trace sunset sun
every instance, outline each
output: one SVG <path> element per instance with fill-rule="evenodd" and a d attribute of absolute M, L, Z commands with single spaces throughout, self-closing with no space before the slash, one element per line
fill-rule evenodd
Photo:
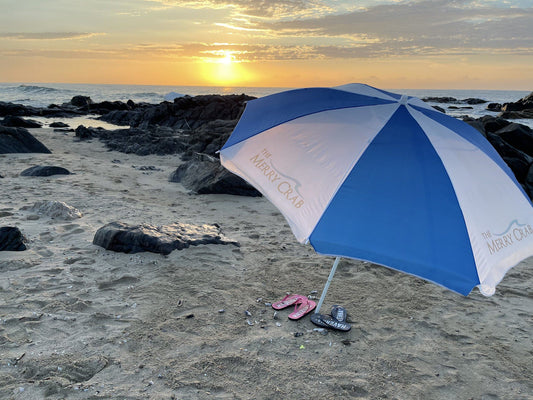
<path fill-rule="evenodd" d="M 233 85 L 238 83 L 241 84 L 249 78 L 249 76 L 242 64 L 242 62 L 237 59 L 235 52 L 224 50 L 219 50 L 211 53 L 211 57 L 203 59 L 203 64 L 202 66 L 204 78 L 212 84 L 219 86 L 224 86 Z"/>

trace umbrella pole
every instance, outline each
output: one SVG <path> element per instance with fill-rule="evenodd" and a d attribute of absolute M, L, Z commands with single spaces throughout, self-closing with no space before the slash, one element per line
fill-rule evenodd
<path fill-rule="evenodd" d="M 331 270 L 327 281 L 322 292 L 319 302 L 316 308 L 315 313 L 319 313 L 319 311 L 322 305 L 326 295 L 328 289 L 336 270 L 340 260 L 340 257 L 336 257 Z"/>

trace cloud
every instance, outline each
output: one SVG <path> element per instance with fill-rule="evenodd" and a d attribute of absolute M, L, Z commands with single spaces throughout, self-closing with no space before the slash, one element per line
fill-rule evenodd
<path fill-rule="evenodd" d="M 334 11 L 327 1 L 313 0 L 256 0 L 252 1 L 248 0 L 152 0 L 168 7 L 174 6 L 192 8 L 223 8 L 232 9 L 235 16 L 245 16 L 266 19 L 272 19 L 304 17 L 310 17 L 325 13 L 330 13 Z"/>
<path fill-rule="evenodd" d="M 258 23 L 256 28 L 270 31 L 280 37 L 322 37 L 352 39 L 356 42 L 363 36 L 380 43 L 382 47 L 402 51 L 412 48 L 420 49 L 447 49 L 462 48 L 468 52 L 475 49 L 514 49 L 531 48 L 533 41 L 533 8 L 520 8 L 488 6 L 465 0 L 426 0 L 405 2 L 394 4 L 380 5 L 339 15 L 329 15 L 316 18 L 287 21 Z"/>
<path fill-rule="evenodd" d="M 99 35 L 103 35 L 103 33 L 72 32 L 4 32 L 0 32 L 0 38 L 6 39 L 27 40 L 68 40 L 89 38 L 90 37 Z"/>
<path fill-rule="evenodd" d="M 247 53 L 253 60 L 265 55 L 269 60 L 275 53 L 283 60 L 287 54 L 297 54 L 299 58 L 306 54 L 310 59 L 335 58 L 387 57 L 413 55 L 421 56 L 481 54 L 533 54 L 533 7 L 522 7 L 525 3 L 521 0 L 492 1 L 460 0 L 366 1 L 356 3 L 367 6 L 350 9 L 347 5 L 334 9 L 324 1 L 279 0 L 268 1 L 264 0 L 251 2 L 247 0 L 210 0 L 201 2 L 188 0 L 157 0 L 168 4 L 192 7 L 221 7 L 232 8 L 231 21 L 215 22 L 217 27 L 242 35 L 255 43 L 271 43 L 271 51 L 266 51 L 267 46 L 257 46 L 257 54 L 252 57 L 252 52 Z"/>

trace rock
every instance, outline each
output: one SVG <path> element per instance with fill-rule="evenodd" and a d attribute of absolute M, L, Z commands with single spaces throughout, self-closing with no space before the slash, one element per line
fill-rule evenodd
<path fill-rule="evenodd" d="M 533 119 L 533 108 L 529 109 L 525 109 L 520 111 L 503 111 L 498 115 L 502 118 L 509 119 Z"/>
<path fill-rule="evenodd" d="M 54 122 L 49 125 L 52 128 L 68 128 L 69 126 L 68 124 L 61 122 Z"/>
<path fill-rule="evenodd" d="M 511 123 L 500 129 L 499 129 L 494 133 L 502 138 L 505 142 L 509 144 L 515 148 L 533 157 L 533 130 L 527 126 L 520 124 L 515 123 Z"/>
<path fill-rule="evenodd" d="M 27 120 L 22 118 L 18 116 L 6 116 L 0 124 L 9 127 L 35 128 L 41 128 L 42 126 L 41 124 L 35 121 L 31 120 Z"/>
<path fill-rule="evenodd" d="M 472 108 L 474 107 L 468 106 L 448 106 L 448 109 L 455 110 L 474 109 Z"/>
<path fill-rule="evenodd" d="M 93 104 L 93 102 L 90 97 L 86 96 L 78 95 L 76 96 L 75 96 L 70 100 L 70 104 L 77 107 L 85 107 L 89 105 Z"/>
<path fill-rule="evenodd" d="M 502 105 L 498 103 L 489 103 L 486 108 L 486 110 L 494 112 L 498 112 L 501 111 Z"/>
<path fill-rule="evenodd" d="M 71 173 L 66 169 L 61 167 L 53 166 L 41 166 L 37 165 L 39 166 L 34 166 L 27 169 L 21 172 L 20 176 L 38 176 L 45 177 L 55 175 L 68 175 Z"/>
<path fill-rule="evenodd" d="M 75 136 L 81 139 L 95 138 L 95 137 L 104 142 L 109 149 L 126 153 L 131 153 L 141 155 L 155 154 L 160 155 L 174 154 L 185 151 L 186 147 L 178 132 L 176 132 L 170 128 L 154 126 L 144 129 L 134 128 L 126 129 L 108 130 L 100 128 L 87 128 L 83 126 L 79 126 L 76 130 Z"/>
<path fill-rule="evenodd" d="M 75 208 L 63 202 L 59 201 L 40 201 L 35 203 L 32 207 L 23 207 L 22 210 L 27 210 L 32 211 L 40 215 L 45 215 L 53 219 L 68 220 L 72 220 L 77 219 L 82 217 L 82 213 Z"/>
<path fill-rule="evenodd" d="M 94 137 L 98 137 L 98 134 L 100 130 L 99 128 L 88 128 L 82 125 L 79 125 L 75 130 L 75 136 L 80 139 L 90 139 Z"/>
<path fill-rule="evenodd" d="M 421 99 L 426 102 L 443 103 L 456 103 L 459 101 L 455 98 L 451 97 L 433 97 L 429 96 L 431 97 L 425 97 Z"/>
<path fill-rule="evenodd" d="M 457 99 L 453 97 L 425 97 L 421 99 L 426 102 L 441 103 L 467 104 L 473 105 L 487 103 L 487 101 L 482 99 L 474 98 L 469 98 L 461 100 Z"/>
<path fill-rule="evenodd" d="M 20 230 L 16 227 L 0 227 L 0 251 L 23 251 L 27 249 L 24 243 L 25 239 Z"/>
<path fill-rule="evenodd" d="M 513 172 L 517 180 L 526 190 L 526 191 L 533 200 L 533 185 L 530 190 L 527 183 L 530 178 L 530 172 L 533 161 L 533 133 L 531 129 L 525 125 L 512 123 L 501 118 L 490 116 L 485 116 L 478 119 L 467 118 L 463 120 L 468 123 L 482 133 L 489 141 Z"/>
<path fill-rule="evenodd" d="M 500 116 L 503 118 L 515 119 L 522 118 L 533 118 L 533 92 L 521 99 L 516 102 L 505 103 L 501 107 L 502 114 Z"/>
<path fill-rule="evenodd" d="M 220 150 L 231 134 L 236 125 L 239 120 L 216 120 L 207 123 L 183 135 L 183 140 L 186 150 L 182 156 L 182 159 L 187 160 L 191 159 L 197 153 L 207 154 L 213 156 Z"/>
<path fill-rule="evenodd" d="M 176 182 L 180 183 L 186 188 L 197 194 L 226 194 L 257 197 L 262 194 L 244 180 L 221 166 L 220 161 L 216 158 L 205 155 L 198 155 L 180 166 L 173 172 L 169 178 L 169 182 Z"/>
<path fill-rule="evenodd" d="M 17 128 L 7 127 L 0 125 L 0 154 L 13 153 L 51 153 L 51 151 L 33 136 L 24 128 Z"/>
<path fill-rule="evenodd" d="M 489 102 L 486 100 L 481 99 L 477 98 L 468 98 L 461 101 L 464 103 L 473 105 L 478 104 L 483 104 Z"/>
<path fill-rule="evenodd" d="M 444 110 L 442 107 L 441 107 L 434 105 L 431 107 L 434 108 L 434 109 L 443 113 L 446 114 L 445 108 Z"/>
<path fill-rule="evenodd" d="M 113 111 L 101 116 L 100 119 L 118 125 L 128 125 L 132 127 L 145 128 L 151 125 L 156 125 L 170 127 L 175 130 L 180 129 L 192 130 L 212 121 L 217 120 L 236 120 L 240 115 L 247 101 L 256 98 L 242 94 L 243 95 L 219 95 L 185 96 L 175 98 L 173 103 L 167 102 L 163 102 L 158 105 L 147 105 L 130 110 Z"/>
<path fill-rule="evenodd" d="M 23 116 L 38 115 L 39 109 L 37 108 L 25 106 L 24 105 L 5 102 L 0 101 L 0 116 Z"/>
<path fill-rule="evenodd" d="M 119 222 L 112 222 L 99 229 L 94 236 L 93 243 L 106 249 L 118 252 L 131 253 L 143 252 L 145 251 L 164 254 L 168 254 L 174 250 L 181 250 L 193 246 L 204 244 L 231 244 L 239 246 L 238 242 L 233 241 L 223 236 L 218 225 L 203 225 L 199 226 L 181 223 L 176 223 L 164 226 L 155 226 L 144 224 L 134 226 Z"/>
<path fill-rule="evenodd" d="M 528 172 L 526 176 L 526 180 L 524 185 L 525 187 L 526 192 L 531 199 L 533 199 L 533 163 L 529 168 Z"/>
<path fill-rule="evenodd" d="M 463 118 L 463 121 L 468 123 L 479 131 L 486 137 L 488 131 L 493 133 L 505 127 L 511 123 L 511 122 L 498 117 L 490 116 L 487 115 L 477 119 L 474 119 L 469 117 Z"/>

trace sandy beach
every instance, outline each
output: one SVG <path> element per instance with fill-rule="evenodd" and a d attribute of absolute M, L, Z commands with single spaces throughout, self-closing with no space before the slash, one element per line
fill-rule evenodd
<path fill-rule="evenodd" d="M 27 238 L 28 251 L 0 253 L 0 399 L 261 399 L 533 399 L 533 258 L 522 262 L 508 273 L 492 298 L 483 297 L 476 289 L 467 298 L 428 282 L 378 266 L 353 260 L 342 260 L 321 312 L 326 314 L 335 303 L 347 308 L 352 327 L 351 332 L 321 331 L 306 317 L 296 322 L 286 318 L 292 309 L 279 310 L 276 316 L 270 304 L 290 292 L 319 297 L 334 258 L 317 255 L 310 246 L 299 245 L 281 214 L 266 199 L 223 195 L 192 195 L 180 184 L 168 182 L 168 177 L 181 162 L 178 156 L 138 156 L 110 151 L 98 140 L 77 141 L 72 133 L 59 133 L 46 128 L 30 130 L 53 154 L 0 154 L 0 226 L 17 226 Z M 116 253 L 91 244 L 96 230 L 112 221 L 165 225 L 177 222 L 193 224 L 218 224 L 226 236 L 241 245 L 201 245 L 173 252 L 167 256 L 147 252 L 132 254 Z M 69 220 L 42 215 L 31 208 L 39 201 L 61 201 L 79 210 L 83 216 Z M 68 169 L 72 175 L 45 177 L 22 177 L 19 173 L 34 165 L 56 165 Z"/>

